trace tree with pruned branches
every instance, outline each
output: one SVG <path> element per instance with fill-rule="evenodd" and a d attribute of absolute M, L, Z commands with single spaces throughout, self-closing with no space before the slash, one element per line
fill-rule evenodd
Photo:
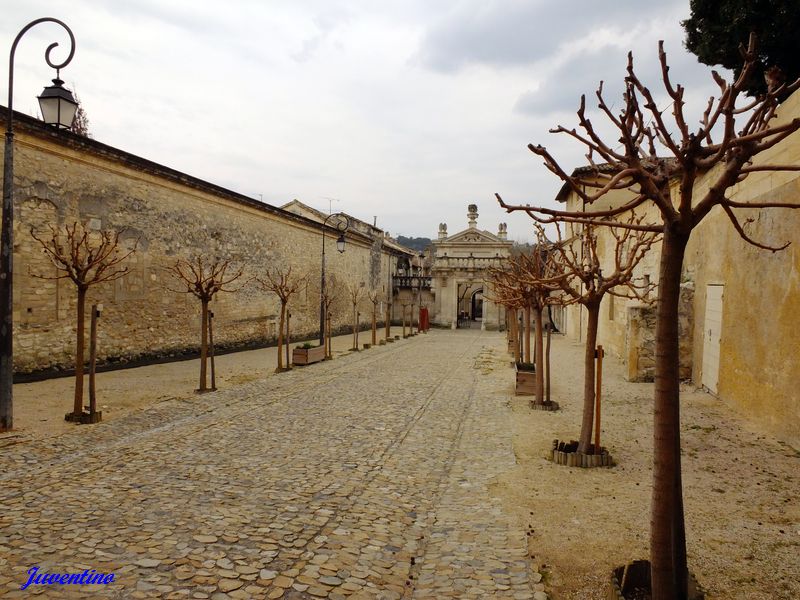
<path fill-rule="evenodd" d="M 799 202 L 771 201 L 733 201 L 726 196 L 729 190 L 754 172 L 799 171 L 800 166 L 756 162 L 756 158 L 800 129 L 800 117 L 779 124 L 773 122 L 780 99 L 799 89 L 800 80 L 787 84 L 771 79 L 764 93 L 752 99 L 744 96 L 757 62 L 755 36 L 751 36 L 748 48 L 740 48 L 744 67 L 730 83 L 712 71 L 720 96 L 710 99 L 697 126 L 691 127 L 685 113 L 684 86 L 672 84 L 663 43 L 659 43 L 661 78 L 672 112 L 660 109 L 650 89 L 636 75 L 630 53 L 621 107 L 615 112 L 606 102 L 601 84 L 596 94 L 600 112 L 620 135 L 611 143 L 605 141 L 586 114 L 586 100 L 582 97 L 577 115 L 580 129 L 560 127 L 550 131 L 567 135 L 585 147 L 590 167 L 580 174 L 568 174 L 545 147 L 530 145 L 529 149 L 544 160 L 545 166 L 563 180 L 572 193 L 589 205 L 613 190 L 630 190 L 631 198 L 615 208 L 586 212 L 507 204 L 498 195 L 498 200 L 507 211 L 523 211 L 539 222 L 567 222 L 663 234 L 658 286 L 654 423 L 654 458 L 650 546 L 653 600 L 684 600 L 689 592 L 681 472 L 678 319 L 678 308 L 683 257 L 692 232 L 714 208 L 720 209 L 743 240 L 758 248 L 775 252 L 788 247 L 788 242 L 777 245 L 753 239 L 745 230 L 752 217 L 741 218 L 741 210 L 782 208 L 799 209 Z M 658 215 L 653 223 L 627 223 L 622 216 L 639 207 L 653 207 Z M 696 185 L 702 176 L 704 186 Z"/>
<path fill-rule="evenodd" d="M 358 308 L 363 298 L 364 292 L 364 282 L 357 283 L 346 284 L 347 296 L 352 306 L 353 323 L 352 327 L 353 337 L 353 350 L 358 350 L 358 341 L 359 315 Z"/>
<path fill-rule="evenodd" d="M 552 293 L 559 289 L 558 277 L 563 275 L 554 272 L 551 251 L 542 231 L 540 229 L 538 241 L 529 254 L 523 253 L 511 256 L 504 267 L 491 267 L 489 273 L 495 296 L 491 300 L 510 307 L 521 307 L 524 311 L 524 345 L 523 358 L 525 362 L 530 362 L 531 315 L 534 320 L 534 353 L 536 383 L 534 397 L 537 404 L 544 404 L 543 311 L 552 300 Z"/>
<path fill-rule="evenodd" d="M 604 263 L 599 253 L 596 225 L 584 224 L 565 239 L 560 224 L 556 223 L 557 240 L 552 246 L 552 263 L 550 281 L 557 282 L 562 293 L 562 304 L 581 304 L 587 309 L 587 321 L 584 363 L 584 396 L 582 421 L 577 452 L 585 454 L 590 452 L 595 408 L 595 357 L 600 308 L 603 298 L 608 295 L 645 301 L 655 286 L 648 281 L 638 280 L 633 271 L 660 236 L 656 232 L 628 229 L 610 229 L 613 237 L 612 261 Z M 632 224 L 642 223 L 644 218 L 632 212 L 625 222 Z M 600 448 L 594 448 L 594 453 L 600 453 Z"/>
<path fill-rule="evenodd" d="M 178 284 L 178 288 L 166 288 L 173 292 L 191 294 L 201 302 L 201 348 L 199 385 L 198 392 L 210 391 L 207 385 L 207 372 L 209 321 L 209 304 L 218 292 L 234 292 L 239 290 L 229 286 L 241 278 L 244 271 L 243 267 L 234 268 L 228 259 L 215 258 L 210 260 L 199 255 L 191 259 L 178 259 L 166 269 Z"/>
<path fill-rule="evenodd" d="M 381 300 L 378 290 L 373 288 L 368 293 L 368 298 L 372 306 L 371 332 L 372 332 L 371 342 L 373 346 L 377 344 L 377 317 L 378 305 Z"/>
<path fill-rule="evenodd" d="M 125 230 L 109 230 L 91 231 L 77 221 L 69 225 L 65 225 L 63 229 L 50 225 L 48 233 L 41 233 L 31 229 L 30 234 L 40 245 L 59 273 L 53 276 L 31 272 L 32 276 L 41 279 L 70 279 L 77 287 L 77 313 L 74 404 L 70 419 L 78 421 L 83 412 L 83 385 L 85 342 L 85 307 L 87 292 L 91 286 L 121 278 L 128 274 L 129 268 L 120 265 L 135 252 L 138 246 L 138 237 L 130 249 L 123 249 L 120 237 Z"/>
<path fill-rule="evenodd" d="M 292 273 L 292 267 L 288 265 L 285 269 L 275 268 L 267 269 L 264 277 L 255 277 L 255 281 L 263 291 L 271 292 L 277 295 L 280 302 L 280 309 L 278 339 L 278 355 L 276 372 L 284 371 L 283 359 L 284 327 L 286 322 L 287 306 L 292 296 L 305 286 L 307 280 L 306 276 L 302 276 Z M 287 363 L 286 369 L 290 368 Z"/>

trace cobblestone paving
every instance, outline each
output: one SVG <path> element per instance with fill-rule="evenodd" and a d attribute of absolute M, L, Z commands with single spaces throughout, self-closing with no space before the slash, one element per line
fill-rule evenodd
<path fill-rule="evenodd" d="M 309 598 L 352 599 L 545 597 L 526 555 L 525 532 L 511 524 L 486 488 L 491 478 L 514 465 L 505 390 L 492 367 L 500 362 L 503 337 L 490 332 L 435 332 L 187 401 L 170 401 L 102 426 L 82 428 L 50 441 L 0 447 L 0 596 L 10 598 L 38 594 L 48 598 Z M 20 590 L 34 564 L 43 572 L 80 573 L 87 569 L 116 574 L 109 586 L 42 585 Z"/>

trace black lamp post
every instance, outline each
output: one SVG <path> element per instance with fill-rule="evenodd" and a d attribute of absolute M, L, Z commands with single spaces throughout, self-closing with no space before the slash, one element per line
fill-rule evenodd
<path fill-rule="evenodd" d="M 5 137 L 3 181 L 3 203 L 2 226 L 0 234 L 0 431 L 10 430 L 13 425 L 13 293 L 13 135 L 13 87 L 14 59 L 16 48 L 22 36 L 35 25 L 45 22 L 53 22 L 63 27 L 70 37 L 70 53 L 62 63 L 53 63 L 50 58 L 51 51 L 58 46 L 58 42 L 48 45 L 45 54 L 45 60 L 50 67 L 56 69 L 56 77 L 53 81 L 54 85 L 46 87 L 39 98 L 40 108 L 45 122 L 60 128 L 70 128 L 78 106 L 71 93 L 63 87 L 58 73 L 72 60 L 75 50 L 75 40 L 72 32 L 61 20 L 45 17 L 30 22 L 18 34 L 12 43 L 9 61 L 9 79 L 7 112 L 7 127 Z"/>
<path fill-rule="evenodd" d="M 321 283 L 320 298 L 320 335 L 319 333 L 320 346 L 324 346 L 325 326 L 325 268 L 326 264 L 325 259 L 325 228 L 328 221 L 333 217 L 340 218 L 336 224 L 336 228 L 339 232 L 339 236 L 336 242 L 336 246 L 339 253 L 343 253 L 345 249 L 345 233 L 349 227 L 349 219 L 344 213 L 334 213 L 325 218 L 322 227 Z"/>

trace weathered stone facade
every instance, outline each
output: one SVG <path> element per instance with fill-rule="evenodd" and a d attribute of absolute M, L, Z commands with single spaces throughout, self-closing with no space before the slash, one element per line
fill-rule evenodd
<path fill-rule="evenodd" d="M 440 224 L 438 239 L 432 242 L 432 262 L 430 272 L 433 282 L 434 303 L 433 322 L 438 325 L 455 329 L 460 321 L 479 321 L 481 328 L 497 330 L 505 324 L 505 308 L 492 301 L 493 292 L 489 278 L 489 268 L 501 266 L 510 255 L 513 243 L 506 239 L 506 225 L 501 223 L 496 234 L 477 228 L 478 211 L 476 205 L 468 205 L 468 228 L 448 237 L 446 224 Z"/>
<path fill-rule="evenodd" d="M 74 360 L 76 290 L 71 280 L 37 280 L 31 274 L 54 275 L 56 271 L 29 232 L 79 221 L 91 229 L 126 230 L 122 237 L 128 247 L 138 239 L 139 248 L 129 262 L 130 274 L 115 282 L 90 288 L 87 304 L 104 304 L 98 334 L 100 359 L 111 362 L 192 352 L 199 346 L 200 304 L 193 296 L 169 291 L 180 286 L 164 269 L 179 258 L 188 259 L 198 255 L 228 259 L 246 269 L 239 292 L 218 294 L 210 306 L 215 314 L 215 341 L 219 347 L 258 345 L 272 341 L 277 335 L 278 298 L 245 281 L 269 268 L 292 264 L 294 270 L 308 275 L 308 284 L 290 305 L 292 335 L 310 337 L 318 332 L 321 224 L 82 137 L 50 131 L 34 120 L 19 114 L 15 119 L 15 153 L 14 300 L 15 370 L 21 372 L 72 366 Z M 389 281 L 390 256 L 399 250 L 385 247 L 382 238 L 354 230 L 348 232 L 346 252 L 327 251 L 327 270 L 339 281 Z M 349 322 L 343 294 L 333 312 L 333 329 L 345 327 Z M 327 239 L 334 251 L 335 237 Z"/>

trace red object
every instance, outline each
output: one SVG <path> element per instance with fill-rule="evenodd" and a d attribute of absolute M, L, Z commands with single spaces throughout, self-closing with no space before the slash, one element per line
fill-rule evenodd
<path fill-rule="evenodd" d="M 427 308 L 421 308 L 419 312 L 419 329 L 425 331 L 429 330 L 429 314 Z"/>

